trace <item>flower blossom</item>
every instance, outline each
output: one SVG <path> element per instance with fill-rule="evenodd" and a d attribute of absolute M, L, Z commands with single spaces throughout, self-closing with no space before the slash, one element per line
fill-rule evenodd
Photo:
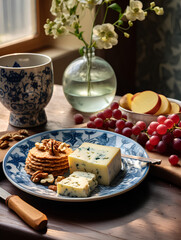
<path fill-rule="evenodd" d="M 155 9 L 153 9 L 157 15 L 163 15 L 164 13 L 164 12 L 163 8 L 161 8 L 157 6 L 155 7 L 153 8 Z"/>
<path fill-rule="evenodd" d="M 108 49 L 112 48 L 112 46 L 117 44 L 118 42 L 118 36 L 116 32 L 114 30 L 114 26 L 112 24 L 108 23 L 107 24 L 97 25 L 93 28 L 93 41 L 94 41 L 97 48 L 100 49 Z"/>
<path fill-rule="evenodd" d="M 145 18 L 145 13 L 142 8 L 143 8 L 143 5 L 141 1 L 134 0 L 130 0 L 130 4 L 131 5 L 127 6 L 124 16 L 125 15 L 127 19 L 133 21 L 138 20 L 143 21 Z"/>
<path fill-rule="evenodd" d="M 103 1 L 104 0 L 77 0 L 81 3 L 84 4 L 90 9 L 91 9 L 96 5 L 100 5 Z"/>

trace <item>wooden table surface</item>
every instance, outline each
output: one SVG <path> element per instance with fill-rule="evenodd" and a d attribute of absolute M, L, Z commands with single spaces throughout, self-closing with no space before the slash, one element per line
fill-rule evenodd
<path fill-rule="evenodd" d="M 37 232 L 33 230 L 22 221 L 19 217 L 6 207 L 4 201 L 0 199 L 0 240 L 12 238 L 13 239 L 34 239 L 55 239 L 82 240 L 86 239 L 107 240 L 114 240 L 118 239 L 131 240 L 141 239 L 154 240 L 181 240 L 181 189 L 176 186 L 158 179 L 150 173 L 140 185 L 128 192 L 119 196 L 113 198 L 95 202 L 77 203 L 69 203 L 57 202 L 39 198 L 28 194 L 18 189 L 9 182 L 3 174 L 1 165 L 0 176 L 0 186 L 7 190 L 12 194 L 17 194 L 24 200 L 46 214 L 48 218 L 48 225 L 46 230 L 42 232 Z M 88 115 L 84 114 L 85 118 L 84 124 L 78 125 L 74 125 L 73 116 L 76 112 L 67 102 L 63 94 L 61 86 L 55 85 L 53 97 L 46 108 L 48 120 L 47 124 L 31 130 L 34 133 L 42 131 L 71 127 L 85 127 L 88 119 Z M 15 131 L 18 129 L 8 125 L 9 111 L 0 104 L 0 132 L 5 131 Z"/>

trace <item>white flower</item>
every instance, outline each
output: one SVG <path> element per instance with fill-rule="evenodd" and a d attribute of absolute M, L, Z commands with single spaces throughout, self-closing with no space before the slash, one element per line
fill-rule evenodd
<path fill-rule="evenodd" d="M 127 6 L 126 10 L 124 14 L 128 20 L 134 21 L 137 20 L 143 21 L 145 18 L 145 12 L 142 10 L 143 6 L 142 2 L 140 1 L 130 0 L 130 6 Z"/>
<path fill-rule="evenodd" d="M 155 9 L 153 9 L 157 15 L 163 15 L 164 13 L 164 12 L 163 8 L 161 8 L 157 6 L 155 7 L 153 8 Z"/>
<path fill-rule="evenodd" d="M 108 23 L 107 24 L 97 25 L 93 28 L 93 40 L 95 43 L 97 48 L 102 49 L 108 49 L 112 48 L 112 46 L 117 44 L 118 42 L 118 36 L 116 32 L 114 30 L 114 26 L 112 24 Z"/>
<path fill-rule="evenodd" d="M 65 35 L 68 34 L 69 31 L 68 30 L 64 25 L 63 27 L 61 23 L 55 23 L 57 24 L 53 25 L 52 30 L 52 34 L 54 39 L 55 39 L 59 36 L 61 35 Z"/>
<path fill-rule="evenodd" d="M 91 9 L 96 5 L 100 5 L 103 1 L 104 0 L 77 0 L 81 3 L 84 4 L 90 9 Z"/>
<path fill-rule="evenodd" d="M 61 13 L 69 12 L 69 10 L 73 8 L 77 3 L 77 0 L 52 0 L 52 4 L 50 9 L 50 13 L 51 11 L 52 15 L 57 16 L 59 17 Z"/>

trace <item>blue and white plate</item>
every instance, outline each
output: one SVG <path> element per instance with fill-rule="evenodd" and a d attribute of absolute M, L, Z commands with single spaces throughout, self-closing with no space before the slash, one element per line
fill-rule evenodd
<path fill-rule="evenodd" d="M 53 190 L 49 190 L 47 186 L 42 185 L 33 183 L 30 179 L 30 175 L 27 174 L 24 168 L 26 159 L 28 152 L 35 144 L 35 142 L 41 142 L 42 139 L 52 138 L 70 144 L 72 149 L 74 150 L 78 147 L 84 142 L 89 142 L 102 145 L 112 146 L 119 147 L 123 154 L 135 155 L 139 156 L 148 157 L 147 153 L 145 151 L 138 143 L 131 139 L 115 133 L 107 131 L 94 129 L 72 128 L 64 129 L 45 132 L 40 133 L 29 137 L 19 142 L 12 147 L 7 153 L 3 162 L 3 169 L 6 176 L 13 185 L 22 190 L 28 193 L 42 198 L 59 201 L 73 202 L 90 201 L 100 200 L 122 194 L 130 190 L 138 185 L 146 176 L 149 170 L 149 165 L 141 162 L 137 160 L 127 159 L 122 158 L 123 165 L 122 169 L 118 175 L 112 182 L 110 186 L 106 186 L 100 185 L 93 191 L 90 197 L 84 198 L 77 198 L 61 196 L 56 194 Z"/>

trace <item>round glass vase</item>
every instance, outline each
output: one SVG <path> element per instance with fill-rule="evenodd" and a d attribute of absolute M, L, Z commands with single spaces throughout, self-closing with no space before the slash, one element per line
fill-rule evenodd
<path fill-rule="evenodd" d="M 79 111 L 91 113 L 92 112 L 96 112 L 108 107 L 114 98 L 116 93 L 117 83 L 116 77 L 114 71 L 108 62 L 103 59 L 99 57 L 95 56 L 94 48 L 84 48 L 84 55 L 81 57 L 73 61 L 66 69 L 63 75 L 63 90 L 66 98 L 73 108 Z"/>

